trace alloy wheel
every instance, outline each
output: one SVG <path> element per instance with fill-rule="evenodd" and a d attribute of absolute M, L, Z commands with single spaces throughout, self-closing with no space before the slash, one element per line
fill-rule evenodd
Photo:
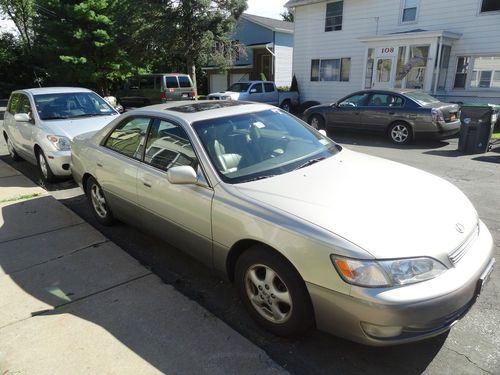
<path fill-rule="evenodd" d="M 48 179 L 48 166 L 45 158 L 42 152 L 39 152 L 38 156 L 40 169 L 45 179 Z"/>
<path fill-rule="evenodd" d="M 9 154 L 10 155 L 12 159 L 16 159 L 17 155 L 11 140 L 8 138 L 7 142 L 7 146 Z"/>
<path fill-rule="evenodd" d="M 318 118 L 318 117 L 315 116 L 311 119 L 310 124 L 311 126 L 316 129 L 319 130 L 320 126 L 320 122 Z"/>
<path fill-rule="evenodd" d="M 258 264 L 250 267 L 245 274 L 245 289 L 250 302 L 258 313 L 267 320 L 273 323 L 278 324 L 284 323 L 289 319 L 292 314 L 293 305 L 291 296 L 289 290 L 279 275 L 272 269 L 266 265 Z"/>
<path fill-rule="evenodd" d="M 391 137 L 393 141 L 399 143 L 403 143 L 408 139 L 409 135 L 409 131 L 406 125 L 395 125 L 391 130 Z"/>
<path fill-rule="evenodd" d="M 93 184 L 91 188 L 91 199 L 93 207 L 98 216 L 104 219 L 107 217 L 108 213 L 106 201 L 101 189 L 100 188 L 97 184 Z"/>

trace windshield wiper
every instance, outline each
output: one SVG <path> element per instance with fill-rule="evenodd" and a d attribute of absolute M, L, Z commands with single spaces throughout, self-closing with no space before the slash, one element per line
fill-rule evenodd
<path fill-rule="evenodd" d="M 318 157 L 320 158 L 311 159 L 294 169 L 295 170 L 297 170 L 311 165 L 321 161 L 327 158 L 325 157 Z"/>
<path fill-rule="evenodd" d="M 66 116 L 50 116 L 48 117 L 44 117 L 40 119 L 44 120 L 48 120 L 63 119 L 68 119 L 68 117 Z"/>
<path fill-rule="evenodd" d="M 81 114 L 69 117 L 72 118 L 87 117 L 91 117 L 98 116 L 109 115 L 113 113 L 84 113 L 86 114 Z"/>
<path fill-rule="evenodd" d="M 255 181 L 264 179 L 276 176 L 274 175 L 262 175 L 264 176 L 260 176 L 256 177 L 246 180 L 243 181 L 243 183 Z"/>

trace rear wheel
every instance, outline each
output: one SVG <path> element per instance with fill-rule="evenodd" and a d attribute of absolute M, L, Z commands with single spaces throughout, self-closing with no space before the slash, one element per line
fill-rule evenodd
<path fill-rule="evenodd" d="M 5 134 L 5 138 L 7 145 L 8 150 L 10 157 L 15 161 L 19 161 L 23 159 L 20 157 L 15 149 L 13 144 L 10 138 L 6 135 Z"/>
<path fill-rule="evenodd" d="M 283 257 L 272 250 L 263 246 L 254 246 L 242 254 L 236 263 L 235 280 L 240 296 L 247 311 L 260 325 L 276 335 L 292 337 L 305 333 L 314 324 L 312 304 L 304 282 L 297 272 Z"/>
<path fill-rule="evenodd" d="M 86 183 L 86 193 L 88 201 L 90 205 L 91 210 L 96 219 L 102 224 L 108 226 L 114 224 L 114 218 L 110 210 L 106 200 L 105 196 L 101 187 L 97 181 L 93 177 L 89 177 Z"/>
<path fill-rule="evenodd" d="M 317 115 L 314 115 L 309 118 L 309 124 L 314 128 L 317 130 L 325 129 L 325 122 L 323 118 L 321 116 Z"/>
<path fill-rule="evenodd" d="M 44 154 L 43 150 L 39 149 L 36 153 L 37 157 L 38 167 L 40 174 L 44 182 L 46 182 L 51 183 L 56 181 L 56 177 L 53 173 L 47 160 Z"/>
<path fill-rule="evenodd" d="M 397 122 L 392 125 L 389 129 L 388 135 L 392 142 L 399 144 L 405 144 L 409 143 L 412 139 L 412 131 L 411 127 L 407 124 L 402 122 Z"/>
<path fill-rule="evenodd" d="M 289 100 L 285 100 L 280 106 L 280 108 L 287 112 L 290 112 L 291 110 L 291 104 Z"/>

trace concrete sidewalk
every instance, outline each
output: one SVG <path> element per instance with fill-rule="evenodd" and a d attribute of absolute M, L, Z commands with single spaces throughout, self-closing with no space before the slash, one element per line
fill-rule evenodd
<path fill-rule="evenodd" d="M 100 233 L 15 170 L 0 160 L 0 374 L 152 374 L 157 373 L 180 374 L 282 374 L 287 373 L 272 361 L 264 352 L 210 313 L 166 284 Z"/>

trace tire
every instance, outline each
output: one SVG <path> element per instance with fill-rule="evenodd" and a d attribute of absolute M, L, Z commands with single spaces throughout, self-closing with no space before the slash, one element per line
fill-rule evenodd
<path fill-rule="evenodd" d="M 312 115 L 309 119 L 308 123 L 314 128 L 317 130 L 325 129 L 325 122 L 323 118 L 319 115 Z"/>
<path fill-rule="evenodd" d="M 245 251 L 237 260 L 235 271 L 235 283 L 242 301 L 247 311 L 255 321 L 269 331 L 279 336 L 294 337 L 302 335 L 314 325 L 313 310 L 309 295 L 304 282 L 298 273 L 289 262 L 280 255 L 269 248 L 257 245 Z"/>
<path fill-rule="evenodd" d="M 43 150 L 39 149 L 36 153 L 37 159 L 37 164 L 40 175 L 43 181 L 47 183 L 52 183 L 56 181 L 56 177 L 53 173 L 47 160 L 44 154 Z"/>
<path fill-rule="evenodd" d="M 93 177 L 89 177 L 87 181 L 85 186 L 85 190 L 88 202 L 91 210 L 93 214 L 99 223 L 106 226 L 109 226 L 113 224 L 115 220 L 111 212 L 106 200 L 105 196 L 101 187 L 98 183 Z"/>
<path fill-rule="evenodd" d="M 290 100 L 286 100 L 281 103 L 280 108 L 287 112 L 290 112 L 291 110 L 291 105 Z"/>
<path fill-rule="evenodd" d="M 10 157 L 15 161 L 21 161 L 22 159 L 19 155 L 15 149 L 13 144 L 9 137 L 6 135 L 5 134 L 5 139 L 9 153 Z"/>
<path fill-rule="evenodd" d="M 403 122 L 396 122 L 390 126 L 388 131 L 388 135 L 391 141 L 396 144 L 407 144 L 411 142 L 413 137 L 412 136 L 412 128 L 407 124 Z"/>

